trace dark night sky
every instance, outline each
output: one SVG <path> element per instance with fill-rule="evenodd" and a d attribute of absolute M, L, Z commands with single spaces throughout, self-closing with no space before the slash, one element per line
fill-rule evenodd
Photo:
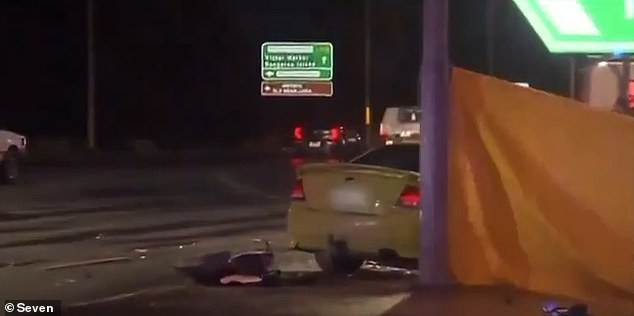
<path fill-rule="evenodd" d="M 348 124 L 360 124 L 363 118 L 364 55 L 363 0 L 261 0 L 96 0 L 97 95 L 99 138 L 103 145 L 115 144 L 125 138 L 148 137 L 167 143 L 186 139 L 192 142 L 220 142 L 227 139 L 241 139 L 281 129 L 310 115 L 324 115 L 334 117 Z M 86 79 L 86 29 L 85 0 L 0 0 L 0 79 L 0 127 L 8 127 L 35 137 L 49 136 L 82 137 L 85 129 Z M 421 0 L 372 0 L 372 103 L 378 107 L 415 103 L 421 35 Z M 259 48 L 263 41 L 332 41 L 335 48 L 335 96 L 331 98 L 263 98 L 259 96 Z M 530 82 L 533 86 L 564 95 L 567 88 L 567 62 L 564 57 L 550 55 L 510 0 L 497 0 L 496 29 L 496 75 L 509 80 Z M 456 0 L 451 2 L 451 38 L 452 58 L 456 65 L 478 71 L 486 71 L 485 0 Z"/>

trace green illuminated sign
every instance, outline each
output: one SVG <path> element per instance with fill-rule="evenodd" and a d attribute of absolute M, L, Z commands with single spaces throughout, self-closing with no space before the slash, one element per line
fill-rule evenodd
<path fill-rule="evenodd" d="M 333 44 L 326 42 L 269 42 L 261 44 L 261 75 L 263 80 L 268 81 L 272 80 L 315 81 L 330 81 L 333 77 Z"/>
<path fill-rule="evenodd" d="M 634 0 L 513 0 L 541 39 L 545 44 L 550 52 L 557 53 L 634 53 Z"/>

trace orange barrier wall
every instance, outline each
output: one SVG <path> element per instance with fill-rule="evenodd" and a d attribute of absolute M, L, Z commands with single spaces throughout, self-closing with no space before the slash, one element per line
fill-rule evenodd
<path fill-rule="evenodd" d="M 458 281 L 466 284 L 481 285 L 504 283 L 535 291 L 587 298 L 608 297 L 633 301 L 634 293 L 634 119 L 620 114 L 589 109 L 579 102 L 460 69 L 454 69 L 452 81 L 450 192 L 449 205 L 451 256 L 452 268 Z"/>

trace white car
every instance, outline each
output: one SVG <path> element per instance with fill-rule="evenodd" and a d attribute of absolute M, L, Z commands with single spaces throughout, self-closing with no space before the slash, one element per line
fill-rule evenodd
<path fill-rule="evenodd" d="M 6 130 L 0 130 L 0 182 L 7 184 L 12 184 L 16 182 L 18 178 L 18 163 L 20 158 L 25 154 L 27 145 L 27 140 L 25 136 Z"/>
<path fill-rule="evenodd" d="M 421 112 L 419 107 L 413 106 L 409 106 L 405 107 L 387 107 L 380 125 L 380 130 L 379 132 L 384 141 L 385 145 L 390 145 L 398 143 L 403 143 L 410 142 L 417 143 L 420 137 L 420 128 Z"/>

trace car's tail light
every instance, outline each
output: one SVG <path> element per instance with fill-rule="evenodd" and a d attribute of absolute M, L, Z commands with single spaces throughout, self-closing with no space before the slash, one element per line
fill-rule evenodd
<path fill-rule="evenodd" d="M 294 128 L 294 134 L 295 140 L 300 141 L 303 139 L 304 133 L 303 128 L 299 126 Z"/>
<path fill-rule="evenodd" d="M 421 197 L 419 188 L 416 186 L 407 186 L 402 192 L 397 203 L 397 206 L 411 208 L 420 208 Z"/>
<path fill-rule="evenodd" d="M 305 194 L 302 179 L 297 179 L 294 185 L 293 186 L 291 194 L 291 199 L 294 200 L 305 200 Z"/>
<path fill-rule="evenodd" d="M 331 140 L 336 142 L 340 140 L 342 136 L 342 133 L 343 127 L 336 127 L 331 129 L 330 134 Z"/>

